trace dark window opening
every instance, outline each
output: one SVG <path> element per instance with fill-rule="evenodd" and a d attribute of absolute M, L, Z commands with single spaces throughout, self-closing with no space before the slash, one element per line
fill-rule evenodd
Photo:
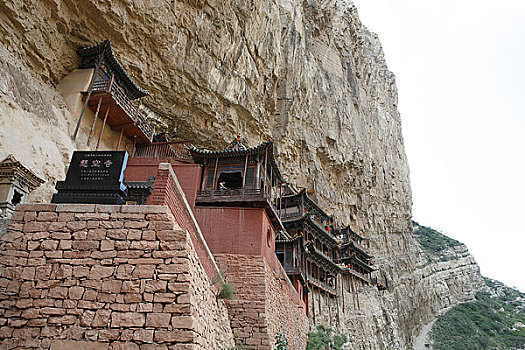
<path fill-rule="evenodd" d="M 293 253 L 291 247 L 287 247 L 286 252 L 286 267 L 292 267 L 293 261 L 292 255 Z"/>
<path fill-rule="evenodd" d="M 283 265 L 284 267 L 284 252 L 275 252 L 276 255 L 282 267 Z"/>
<path fill-rule="evenodd" d="M 18 204 L 21 202 L 23 196 L 24 195 L 16 190 L 14 190 L 14 192 L 13 196 L 11 200 L 11 203 L 16 206 Z"/>
<path fill-rule="evenodd" d="M 224 172 L 220 173 L 217 183 L 217 189 L 225 189 L 223 190 L 230 189 L 238 189 L 242 188 L 242 184 L 243 180 L 242 171 L 236 171 L 234 172 Z"/>
<path fill-rule="evenodd" d="M 272 239 L 272 232 L 269 228 L 267 231 L 267 243 L 268 247 L 271 247 Z"/>

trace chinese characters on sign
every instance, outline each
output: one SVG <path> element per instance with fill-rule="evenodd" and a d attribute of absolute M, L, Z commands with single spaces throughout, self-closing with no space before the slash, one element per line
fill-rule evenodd
<path fill-rule="evenodd" d="M 103 162 L 99 159 L 94 159 L 90 161 L 89 159 L 81 159 L 79 164 L 80 170 L 80 181 L 99 181 L 103 180 L 110 175 L 110 168 L 113 163 L 109 158 Z M 96 167 L 98 169 L 92 169 Z M 100 165 L 103 164 L 103 166 Z"/>
<path fill-rule="evenodd" d="M 56 189 L 60 192 L 53 197 L 53 203 L 88 203 L 111 204 L 123 204 L 127 193 L 127 189 L 124 183 L 124 172 L 127 162 L 128 154 L 124 151 L 76 151 L 73 155 L 66 177 L 65 181 L 57 181 Z"/>

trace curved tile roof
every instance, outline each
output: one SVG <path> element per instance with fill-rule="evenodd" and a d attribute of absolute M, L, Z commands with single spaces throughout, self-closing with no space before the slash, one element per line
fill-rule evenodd
<path fill-rule="evenodd" d="M 268 141 L 252 148 L 238 147 L 229 148 L 224 150 L 214 151 L 198 148 L 193 145 L 188 146 L 191 155 L 196 162 L 203 159 L 211 159 L 219 157 L 222 158 L 229 158 L 244 157 L 247 155 L 264 155 L 267 150 L 268 152 L 268 162 L 281 182 L 286 182 L 281 173 L 274 154 L 274 145 L 272 141 Z"/>
<path fill-rule="evenodd" d="M 283 196 L 283 200 L 292 200 L 296 198 L 298 199 L 302 197 L 313 207 L 326 219 L 329 219 L 331 216 L 326 213 L 318 204 L 309 197 L 307 193 L 305 187 L 298 192 L 298 193 L 286 196 Z"/>
<path fill-rule="evenodd" d="M 76 51 L 78 55 L 82 57 L 82 61 L 78 68 L 94 68 L 97 62 L 97 58 L 104 52 L 104 63 L 112 69 L 118 82 L 124 87 L 126 95 L 132 100 L 148 95 L 150 95 L 148 91 L 140 87 L 128 74 L 117 58 L 109 40 L 105 40 L 93 45 L 80 48 Z"/>

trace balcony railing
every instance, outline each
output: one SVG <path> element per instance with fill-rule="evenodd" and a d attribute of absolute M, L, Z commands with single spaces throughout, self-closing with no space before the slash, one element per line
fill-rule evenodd
<path fill-rule="evenodd" d="M 366 261 L 366 262 L 359 258 L 359 256 L 355 253 L 351 253 L 349 254 L 345 254 L 338 257 L 340 258 L 336 259 L 337 263 L 343 263 L 344 265 L 344 261 L 353 258 L 359 264 L 363 266 L 368 268 L 373 269 L 371 260 Z"/>
<path fill-rule="evenodd" d="M 256 197 L 267 198 L 265 192 L 261 189 L 241 188 L 243 189 L 235 189 L 213 190 L 208 190 L 198 191 L 197 197 L 208 198 L 213 198 L 226 197 L 231 198 L 238 197 L 236 198 L 252 197 Z"/>
<path fill-rule="evenodd" d="M 301 268 L 300 266 L 286 265 L 287 266 L 283 266 L 285 270 L 286 273 L 289 274 L 293 275 L 294 274 L 302 274 Z"/>
<path fill-rule="evenodd" d="M 134 152 L 133 157 L 136 158 L 153 158 L 161 160 L 173 159 L 178 160 L 188 161 L 193 160 L 186 146 L 191 143 L 191 140 L 182 140 L 180 141 L 164 142 L 150 143 L 152 144 L 137 145 Z"/>
<path fill-rule="evenodd" d="M 304 213 L 300 211 L 287 212 L 284 208 L 281 211 L 281 216 L 280 214 L 281 219 L 287 219 L 300 218 Z"/>
<path fill-rule="evenodd" d="M 328 292 L 333 295 L 337 295 L 337 293 L 335 287 L 331 286 L 324 282 L 308 274 L 307 277 L 307 281 L 313 285 Z"/>
<path fill-rule="evenodd" d="M 117 82 L 113 77 L 107 78 L 100 72 L 97 78 L 93 85 L 92 94 L 103 93 L 111 94 L 117 105 L 122 109 L 138 128 L 140 128 L 143 133 L 150 142 L 152 140 L 155 131 L 153 127 L 148 123 L 146 118 L 136 105 L 132 103 L 132 102 L 124 92 Z"/>
<path fill-rule="evenodd" d="M 346 269 L 346 272 L 364 281 L 369 284 L 371 284 L 372 283 L 369 277 L 349 267 L 347 271 Z"/>

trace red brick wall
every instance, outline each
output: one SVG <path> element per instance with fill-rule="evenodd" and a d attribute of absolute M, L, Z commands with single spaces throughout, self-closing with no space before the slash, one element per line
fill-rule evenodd
<path fill-rule="evenodd" d="M 263 208 L 244 208 L 222 207 L 195 207 L 195 216 L 197 220 L 209 247 L 213 254 L 230 254 L 253 255 L 264 256 L 270 265 L 277 270 L 280 266 L 275 254 L 275 231 Z"/>
<path fill-rule="evenodd" d="M 2 349 L 22 348 L 69 349 L 81 347 L 103 349 L 165 349 L 172 348 L 194 350 L 229 348 L 233 346 L 233 338 L 224 305 L 216 299 L 208 278 L 193 247 L 192 238 L 176 223 L 167 206 L 117 206 L 64 204 L 60 205 L 18 205 L 7 233 L 0 240 L 0 336 Z"/>
<path fill-rule="evenodd" d="M 180 185 L 187 198 L 189 205 L 193 208 L 195 204 L 195 200 L 201 176 L 201 168 L 199 164 L 189 164 L 176 161 L 171 161 L 170 163 L 176 175 Z M 145 181 L 152 177 L 157 176 L 158 166 L 163 161 L 153 158 L 129 158 L 125 173 L 125 179 L 128 181 Z M 147 203 L 151 205 L 151 198 Z"/>

